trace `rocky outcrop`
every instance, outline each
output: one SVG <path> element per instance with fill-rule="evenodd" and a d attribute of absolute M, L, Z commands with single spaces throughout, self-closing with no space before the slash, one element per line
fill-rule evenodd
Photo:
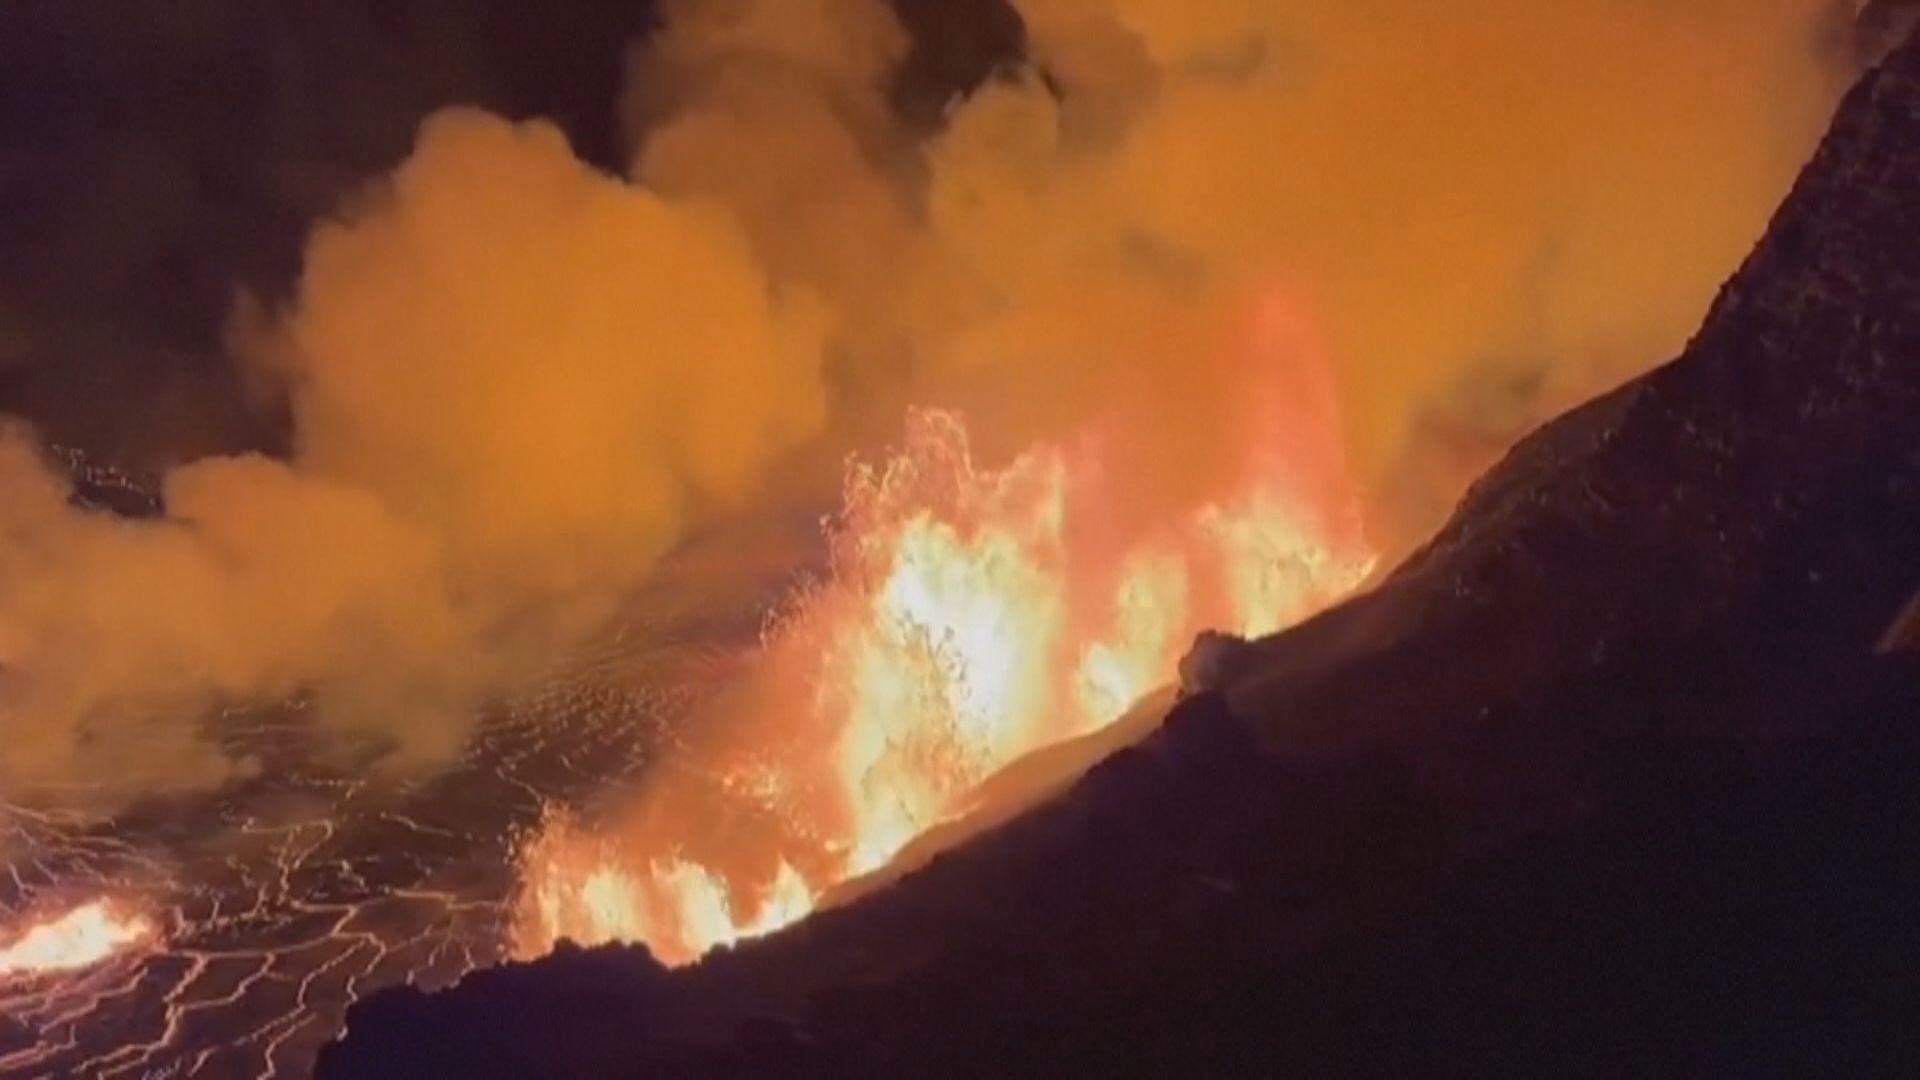
<path fill-rule="evenodd" d="M 1816 158 L 1681 358 L 1537 432 L 1475 486 L 1442 533 L 1368 594 L 1282 636 L 1230 649 L 1159 726 L 1038 807 L 856 902 L 687 971 L 666 973 L 636 949 L 576 953 L 478 975 L 434 998 L 403 990 L 362 1005 L 320 1063 L 322 1075 L 1431 1075 L 1912 1075 L 1920 1060 L 1900 994 L 1920 956 L 1909 916 L 1920 896 L 1911 778 L 1920 763 L 1920 667 L 1874 651 L 1920 577 L 1920 42 L 1908 43 L 1850 94 Z"/>
<path fill-rule="evenodd" d="M 1254 654 L 1251 643 L 1236 635 L 1213 631 L 1202 631 L 1178 664 L 1179 691 L 1182 698 L 1217 688 L 1240 677 Z"/>
<path fill-rule="evenodd" d="M 1857 19 L 1857 58 L 1865 67 L 1877 64 L 1896 49 L 1920 28 L 1920 3 L 1915 0 L 1866 0 L 1860 7 Z"/>

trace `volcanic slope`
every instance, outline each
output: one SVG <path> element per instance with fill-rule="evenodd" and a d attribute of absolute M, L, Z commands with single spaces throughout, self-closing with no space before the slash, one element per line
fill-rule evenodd
<path fill-rule="evenodd" d="M 1920 42 L 1908 42 L 1848 95 L 1821 150 L 1681 358 L 1533 434 L 1473 488 L 1442 533 L 1368 594 L 1289 633 L 1250 645 L 1143 740 L 1108 757 L 1060 795 L 861 900 L 684 972 L 666 973 L 637 948 L 578 951 L 474 975 L 444 994 L 392 990 L 357 1007 L 319 1068 L 328 1077 L 447 1075 L 1318 1075 L 1916 1075 L 1920 1052 L 1903 999 L 1920 964 L 1914 775 L 1920 764 L 1920 661 L 1888 633 L 1920 579 Z"/>

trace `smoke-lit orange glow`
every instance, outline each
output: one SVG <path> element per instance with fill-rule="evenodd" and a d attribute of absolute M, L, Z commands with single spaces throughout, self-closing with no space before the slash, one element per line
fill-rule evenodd
<path fill-rule="evenodd" d="M 937 409 L 913 412 L 901 447 L 883 462 L 854 464 L 830 532 L 830 571 L 776 619 L 754 665 L 751 701 L 692 736 L 713 740 L 649 785 L 632 820 L 607 832 L 556 819 L 524 852 L 525 893 L 514 945 L 523 956 L 542 953 L 563 937 L 580 943 L 644 940 L 665 963 L 688 963 L 713 947 L 769 932 L 806 915 L 828 888 L 882 867 L 916 837 L 958 813 L 981 781 L 1030 752 L 1101 728 L 1172 676 L 1180 655 L 1197 632 L 1215 627 L 1253 636 L 1277 631 L 1337 599 L 1369 573 L 1374 558 L 1358 532 L 1336 414 L 1314 369 L 1319 357 L 1261 346 L 1249 350 L 1247 394 L 1265 398 L 1265 427 L 1233 476 L 1195 478 L 1196 497 L 1173 519 L 1111 514 L 1127 490 L 1109 455 L 1117 440 L 1153 434 L 1091 430 L 1079 439 L 1031 448 L 998 468 L 980 464 L 961 416 Z"/>
<path fill-rule="evenodd" d="M 150 941 L 157 934 L 153 923 L 141 914 L 121 911 L 108 900 L 95 900 L 59 915 L 33 923 L 0 947 L 0 978 L 30 977 L 91 967 L 125 951 Z"/>
<path fill-rule="evenodd" d="M 1086 691 L 1097 715 L 1133 688 L 1114 667 L 1150 668 L 1153 632 L 1089 627 L 1120 591 L 1122 555 L 1071 535 L 1092 528 L 1187 564 L 1186 623 L 1213 602 L 1212 566 L 1132 520 L 1152 516 L 1175 533 L 1196 499 L 1221 500 L 1223 543 L 1283 534 L 1226 525 L 1262 513 L 1248 477 L 1224 475 L 1251 450 L 1241 358 L 1213 339 L 1255 293 L 1284 277 L 1324 334 L 1374 538 L 1396 552 L 1424 540 L 1483 464 L 1532 424 L 1674 353 L 1789 185 L 1851 73 L 1836 65 L 1836 0 L 1647 1 L 1010 0 L 1023 47 L 948 88 L 938 124 L 902 114 L 903 90 L 972 69 L 975 34 L 922 42 L 891 0 L 672 2 L 627 55 L 618 174 L 577 154 L 560 124 L 452 106 L 424 119 L 406 159 L 316 224 L 280 304 L 238 303 L 224 333 L 267 417 L 285 415 L 284 456 L 218 455 L 180 463 L 164 476 L 164 517 L 133 523 L 86 511 L 25 429 L 0 427 L 0 655 L 9 715 L 0 789 L 26 802 L 116 804 L 151 794 L 215 788 L 249 773 L 202 717 L 225 704 L 307 699 L 318 743 L 353 760 L 377 744 L 381 779 L 457 763 L 479 724 L 601 633 L 669 551 L 831 499 L 841 459 L 891 437 L 910 403 L 958 409 L 995 471 L 1033 445 L 1065 455 L 1072 574 L 1048 575 L 1063 590 L 1060 641 L 1106 644 Z M 1294 586 L 1267 564 L 1240 621 L 1272 623 Z M 1163 559 L 1124 607 L 1172 603 L 1179 592 Z M 377 130 L 396 133 L 419 103 L 404 94 Z M 1105 466 L 1110 498 L 1088 496 L 1090 461 Z M 993 738 L 1020 739 L 1021 721 L 996 713 Z M 0 343 L 39 340 L 0 318 Z"/>

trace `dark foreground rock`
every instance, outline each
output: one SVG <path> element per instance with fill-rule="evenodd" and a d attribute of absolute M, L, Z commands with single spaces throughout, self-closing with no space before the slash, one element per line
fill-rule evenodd
<path fill-rule="evenodd" d="M 1849 96 L 1817 158 L 1681 359 L 1542 429 L 1476 486 L 1446 530 L 1371 593 L 1293 632 L 1244 647 L 1149 736 L 1100 763 L 1062 795 L 874 894 L 690 971 L 667 973 L 636 950 L 581 952 L 476 975 L 444 995 L 391 992 L 359 1008 L 319 1064 L 324 1076 L 1623 1075 L 1916 1075 L 1920 1054 L 1908 1001 L 1920 966 L 1920 798 L 1920 662 L 1908 650 L 1877 651 L 1920 580 L 1920 45 L 1911 41 Z"/>

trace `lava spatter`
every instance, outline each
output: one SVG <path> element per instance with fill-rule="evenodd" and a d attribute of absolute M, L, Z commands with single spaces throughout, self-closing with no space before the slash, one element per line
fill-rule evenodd
<path fill-rule="evenodd" d="M 540 956 L 565 938 L 583 944 L 641 940 L 666 964 L 688 964 L 712 949 L 776 930 L 810 913 L 828 889 L 879 869 L 922 834 L 958 813 L 977 784 L 1031 752 L 1103 728 L 1173 675 L 1181 652 L 1201 630 L 1223 628 L 1248 636 L 1270 634 L 1338 600 L 1370 574 L 1375 557 L 1361 533 L 1336 410 L 1299 373 L 1271 396 L 1274 421 L 1231 476 L 1195 481 L 1214 490 L 1124 536 L 1099 526 L 1108 467 L 1098 438 L 1036 446 L 995 468 L 976 462 L 965 418 L 937 409 L 913 413 L 902 448 L 878 464 L 854 464 L 829 534 L 830 576 L 803 591 L 771 630 L 756 662 L 760 704 L 711 723 L 728 734 L 694 751 L 670 776 L 648 779 L 628 816 L 596 830 L 566 817 L 552 821 L 521 854 L 525 882 L 516 919 L 515 954 Z"/>
<path fill-rule="evenodd" d="M 22 980 L 89 968 L 116 958 L 153 940 L 157 929 L 146 916 L 110 899 L 95 899 L 61 913 L 30 921 L 16 932 L 10 942 L 0 946 L 0 980 Z"/>

